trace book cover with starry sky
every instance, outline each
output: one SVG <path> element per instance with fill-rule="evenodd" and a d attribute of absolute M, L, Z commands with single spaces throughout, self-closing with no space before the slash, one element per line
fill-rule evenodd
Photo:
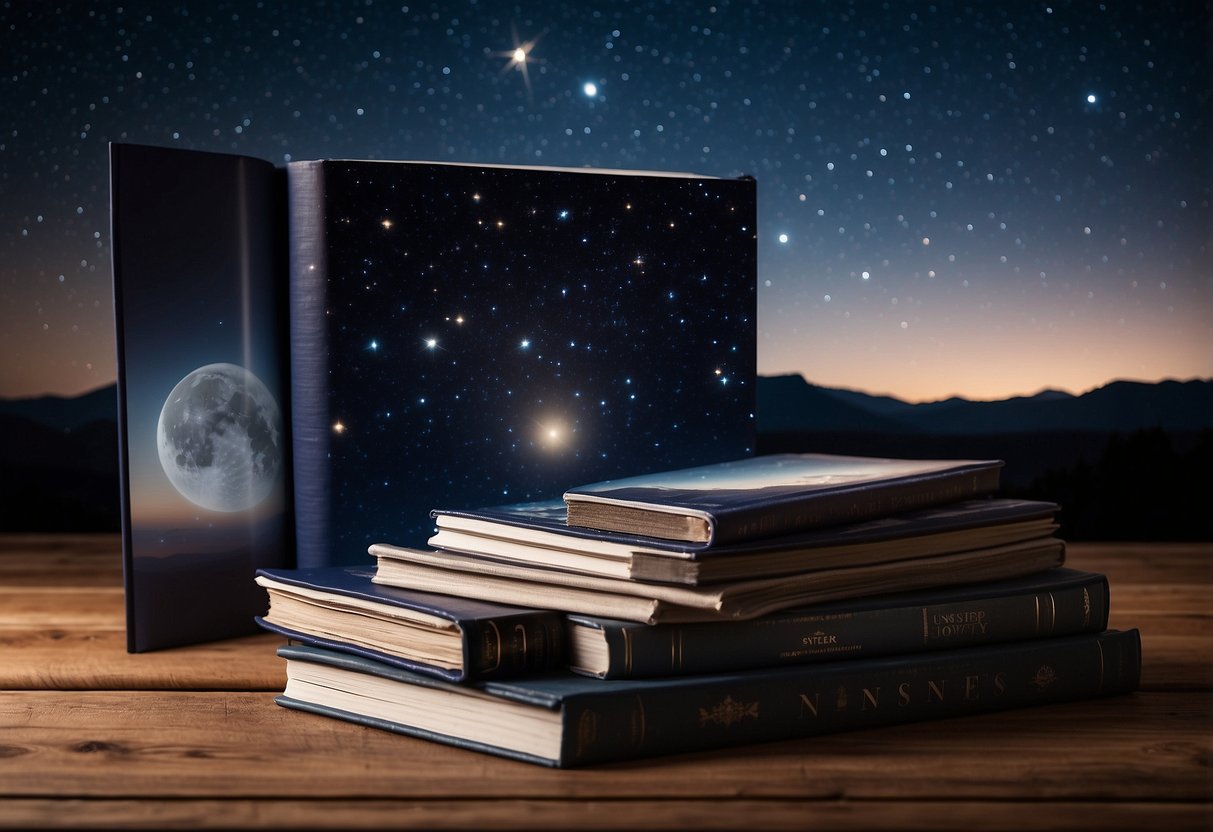
<path fill-rule="evenodd" d="M 368 562 L 367 545 L 377 542 L 421 546 L 434 530 L 429 511 L 438 505 L 471 507 L 557 497 L 571 484 L 743 457 L 753 453 L 756 358 L 756 184 L 752 179 L 421 163 L 331 161 L 289 164 L 292 223 L 292 387 L 299 563 Z"/>

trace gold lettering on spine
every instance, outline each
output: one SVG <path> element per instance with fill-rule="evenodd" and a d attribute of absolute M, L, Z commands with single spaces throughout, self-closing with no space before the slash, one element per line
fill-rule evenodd
<path fill-rule="evenodd" d="M 863 689 L 863 698 L 861 704 L 861 710 L 867 710 L 869 705 L 874 709 L 879 708 L 878 701 L 881 688 L 877 687 L 874 693 L 870 690 L 866 688 Z"/>
<path fill-rule="evenodd" d="M 923 628 L 922 632 L 923 636 L 923 644 L 925 645 L 928 643 L 929 639 L 928 612 L 926 607 L 922 607 L 922 620 Z"/>
<path fill-rule="evenodd" d="M 804 718 L 806 708 L 815 719 L 818 715 L 818 709 L 820 697 L 819 693 L 814 694 L 811 700 L 808 695 L 801 693 L 799 697 L 802 705 L 799 717 Z"/>
<path fill-rule="evenodd" d="M 910 704 L 910 685 L 908 682 L 904 682 L 898 685 L 898 706 L 905 706 Z"/>
<path fill-rule="evenodd" d="M 1054 632 L 1056 624 L 1056 604 L 1055 599 L 1052 593 L 1049 593 L 1050 609 L 1051 618 L 1049 631 L 1051 635 Z"/>
<path fill-rule="evenodd" d="M 965 677 L 965 699 L 971 701 L 979 699 L 978 691 L 979 681 L 979 677 L 975 675 L 969 675 Z"/>
<path fill-rule="evenodd" d="M 731 696 L 727 696 L 724 700 L 710 709 L 699 708 L 699 726 L 702 728 L 709 724 L 716 724 L 727 728 L 746 719 L 752 719 L 757 720 L 759 715 L 759 701 L 747 703 L 733 700 Z"/>
<path fill-rule="evenodd" d="M 1040 634 L 1040 599 L 1038 595 L 1034 596 L 1035 612 L 1035 633 L 1038 637 Z"/>
<path fill-rule="evenodd" d="M 945 698 L 944 691 L 946 687 L 946 680 L 941 680 L 937 685 L 935 681 L 928 680 L 928 700 L 930 700 L 932 694 L 941 702 L 943 702 Z"/>
<path fill-rule="evenodd" d="M 622 630 L 624 641 L 624 653 L 625 675 L 630 676 L 632 672 L 633 662 L 632 644 L 630 630 L 626 627 Z"/>
<path fill-rule="evenodd" d="M 501 637 L 500 631 L 495 621 L 490 619 L 487 623 L 492 628 L 495 641 L 495 646 L 496 662 L 489 670 L 495 670 L 500 667 L 502 660 L 502 655 L 504 644 Z"/>

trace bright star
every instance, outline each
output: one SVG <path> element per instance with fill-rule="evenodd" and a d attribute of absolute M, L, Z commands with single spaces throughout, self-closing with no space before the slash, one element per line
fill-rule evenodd
<path fill-rule="evenodd" d="M 788 242 L 789 238 L 788 234 L 784 233 L 780 233 L 778 237 L 778 241 L 782 244 L 786 244 Z"/>
<path fill-rule="evenodd" d="M 502 70 L 503 73 L 513 69 L 517 70 L 522 76 L 528 96 L 532 93 L 529 78 L 528 65 L 536 60 L 530 56 L 538 39 L 519 43 L 515 32 L 515 47 L 510 51 L 498 54 L 509 59 Z"/>
<path fill-rule="evenodd" d="M 557 420 L 538 424 L 538 443 L 544 448 L 550 451 L 554 451 L 566 447 L 570 437 L 570 432 L 562 421 Z"/>
<path fill-rule="evenodd" d="M 591 98 L 596 97 L 598 93 L 598 86 L 592 82 L 586 82 L 582 87 L 584 95 Z"/>
<path fill-rule="evenodd" d="M 425 344 L 426 348 L 432 350 L 436 348 L 438 343 L 436 338 L 430 338 L 425 340 Z"/>
<path fill-rule="evenodd" d="M 339 435 L 345 432 L 346 428 L 339 420 L 332 427 L 333 432 Z"/>
<path fill-rule="evenodd" d="M 372 351 L 377 351 L 379 345 L 378 344 L 377 340 L 372 340 L 369 345 L 369 349 Z"/>
<path fill-rule="evenodd" d="M 529 339 L 523 339 L 520 343 L 520 348 L 524 350 L 529 349 L 531 343 Z"/>
<path fill-rule="evenodd" d="M 1095 104 L 1097 101 L 1097 96 L 1094 94 L 1087 94 L 1086 100 L 1088 104 Z"/>

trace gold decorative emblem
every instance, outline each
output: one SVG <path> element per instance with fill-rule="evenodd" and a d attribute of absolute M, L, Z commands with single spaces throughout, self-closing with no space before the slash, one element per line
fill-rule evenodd
<path fill-rule="evenodd" d="M 1042 665 L 1031 680 L 1031 684 L 1039 690 L 1043 690 L 1053 684 L 1056 680 L 1056 673 L 1053 668 L 1047 665 Z"/>
<path fill-rule="evenodd" d="M 726 728 L 747 718 L 757 719 L 759 705 L 757 701 L 748 704 L 735 701 L 729 695 L 723 701 L 710 709 L 699 708 L 699 726 L 703 727 L 711 723 L 722 725 Z"/>

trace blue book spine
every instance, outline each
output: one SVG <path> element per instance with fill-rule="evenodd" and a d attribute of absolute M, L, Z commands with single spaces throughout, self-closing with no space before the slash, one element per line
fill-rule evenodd
<path fill-rule="evenodd" d="M 410 702 L 399 720 L 332 706 L 292 695 L 291 683 L 276 701 L 283 706 L 461 747 L 555 767 L 570 767 L 811 736 L 844 731 L 1080 700 L 1135 691 L 1140 683 L 1140 637 L 1137 629 L 1019 642 L 882 659 L 852 660 L 789 668 L 640 681 L 605 681 L 565 675 L 472 684 L 483 696 L 470 700 L 462 687 L 353 657 L 307 647 L 280 648 L 279 654 L 291 662 L 315 663 L 382 677 L 401 688 L 400 703 Z M 487 709 L 468 722 L 494 721 L 493 740 L 473 729 L 456 736 L 439 732 L 425 714 L 443 708 L 451 695 L 465 707 Z M 559 727 L 549 746 L 527 741 L 532 735 L 515 720 L 493 720 L 500 712 L 494 698 L 555 715 Z M 379 689 L 372 701 L 393 704 L 391 690 Z M 448 690 L 434 697 L 407 689 L 420 686 Z"/>
<path fill-rule="evenodd" d="M 1106 628 L 1108 613 L 1108 582 L 1103 575 L 1059 569 L 1028 578 L 926 593 L 907 593 L 856 602 L 843 602 L 789 610 L 751 620 L 679 625 L 646 625 L 582 616 L 570 616 L 573 670 L 607 679 L 620 679 L 721 672 L 852 658 L 901 654 L 1100 631 Z M 587 654 L 585 643 L 606 647 L 606 663 Z"/>
<path fill-rule="evenodd" d="M 572 766 L 778 740 L 1091 698 L 1136 690 L 1140 680 L 1140 636 L 1135 630 L 960 650 L 865 662 L 843 661 L 790 670 L 687 678 L 680 684 L 636 683 L 625 693 L 592 693 L 568 698 L 564 703 L 562 753 L 557 765 Z"/>
<path fill-rule="evenodd" d="M 301 568 L 320 567 L 333 562 L 328 543 L 330 527 L 331 469 L 329 462 L 330 424 L 327 396 L 328 341 L 325 317 L 327 270 L 324 234 L 324 188 L 323 163 L 317 162 L 292 163 L 288 169 L 289 236 L 291 245 L 289 334 L 291 362 L 291 406 L 296 538 L 296 565 Z"/>

